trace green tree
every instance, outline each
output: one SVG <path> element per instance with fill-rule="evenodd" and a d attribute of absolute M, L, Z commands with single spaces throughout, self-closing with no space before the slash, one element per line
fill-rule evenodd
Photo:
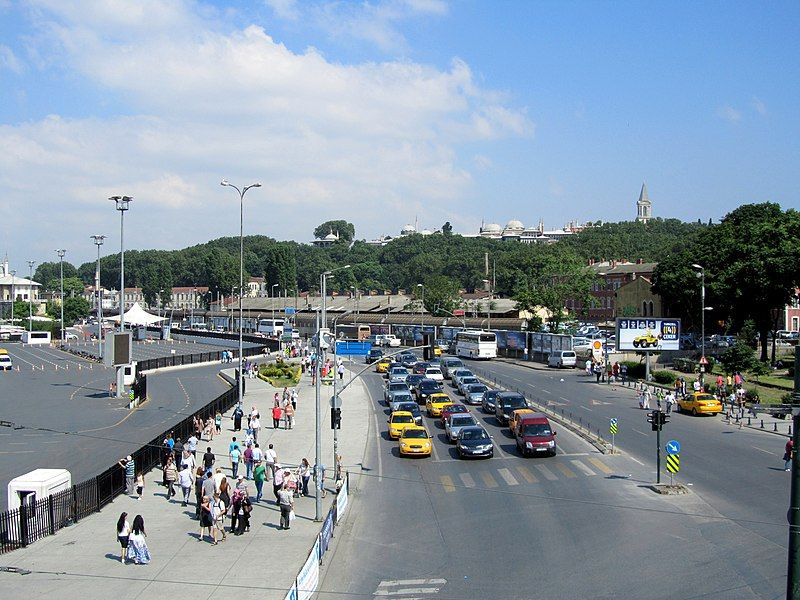
<path fill-rule="evenodd" d="M 64 277 L 63 286 L 65 297 L 78 296 L 82 294 L 84 289 L 84 282 L 77 276 L 68 277 Z M 52 279 L 44 288 L 59 294 L 61 284 L 60 279 Z"/>
<path fill-rule="evenodd" d="M 737 339 L 736 343 L 725 350 L 721 356 L 720 361 L 726 373 L 731 374 L 738 372 L 745 372 L 751 370 L 756 362 L 753 350 L 743 339 Z"/>
<path fill-rule="evenodd" d="M 210 290 L 214 294 L 218 293 L 229 294 L 232 289 L 238 289 L 239 285 L 239 264 L 238 259 L 222 249 L 217 248 L 213 248 L 206 254 L 204 262 L 204 279 Z"/>
<path fill-rule="evenodd" d="M 442 231 L 441 229 L 443 235 L 452 235 L 452 231 L 453 229 L 451 223 L 448 221 L 443 224 L 442 229 Z"/>
<path fill-rule="evenodd" d="M 295 256 L 292 248 L 289 244 L 283 243 L 275 243 L 268 247 L 265 252 L 264 269 L 266 287 L 271 290 L 273 284 L 277 284 L 279 290 L 295 290 L 297 285 L 297 274 Z"/>
<path fill-rule="evenodd" d="M 435 316 L 449 316 L 460 306 L 459 287 L 458 282 L 448 277 L 441 275 L 436 275 L 426 280 L 424 284 L 424 307 L 427 312 Z M 415 286 L 414 296 L 422 302 L 423 294 L 423 288 Z"/>
<path fill-rule="evenodd" d="M 153 306 L 160 302 L 162 308 L 166 307 L 171 297 L 173 283 L 172 268 L 164 255 L 153 258 L 140 273 L 140 283 L 144 300 L 149 306 Z"/>
<path fill-rule="evenodd" d="M 52 262 L 43 262 L 35 269 L 33 280 L 44 285 L 46 290 L 51 291 L 59 290 L 60 274 L 60 261 L 54 261 Z M 63 275 L 65 279 L 73 277 L 78 277 L 78 272 L 75 266 L 67 261 L 63 261 Z M 50 287 L 53 280 L 57 281 L 55 287 Z"/>
<path fill-rule="evenodd" d="M 340 242 L 341 241 L 351 242 L 355 236 L 355 228 L 353 224 L 343 220 L 331 220 L 318 225 L 313 232 L 315 238 L 322 238 L 330 233 L 338 234 Z"/>

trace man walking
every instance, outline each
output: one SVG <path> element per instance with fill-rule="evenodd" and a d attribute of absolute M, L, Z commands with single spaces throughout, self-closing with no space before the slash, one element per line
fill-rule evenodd
<path fill-rule="evenodd" d="M 264 482 L 266 478 L 266 466 L 262 464 L 260 460 L 256 461 L 253 475 L 257 492 L 256 498 L 256 502 L 260 502 L 262 497 L 263 487 Z"/>
<path fill-rule="evenodd" d="M 281 488 L 276 495 L 280 509 L 281 514 L 280 519 L 280 529 L 286 530 L 290 529 L 290 514 L 293 510 L 293 506 L 294 504 L 292 492 L 287 489 L 285 485 L 282 485 Z"/>
<path fill-rule="evenodd" d="M 266 466 L 270 471 L 270 477 L 274 474 L 276 462 L 277 462 L 277 454 L 274 449 L 273 444 L 270 443 L 267 450 L 264 452 Z"/>
<path fill-rule="evenodd" d="M 125 471 L 125 475 L 126 489 L 127 493 L 132 495 L 134 492 L 135 464 L 131 455 L 129 455 L 117 462 Z"/>

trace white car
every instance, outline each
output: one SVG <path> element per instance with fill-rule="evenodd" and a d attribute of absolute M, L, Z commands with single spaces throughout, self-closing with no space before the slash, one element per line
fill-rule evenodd
<path fill-rule="evenodd" d="M 441 383 L 444 379 L 444 377 L 441 369 L 437 367 L 430 367 L 426 369 L 424 374 L 425 378 L 431 379 Z"/>
<path fill-rule="evenodd" d="M 0 370 L 12 370 L 13 366 L 11 358 L 6 354 L 2 354 L 0 357 Z"/>

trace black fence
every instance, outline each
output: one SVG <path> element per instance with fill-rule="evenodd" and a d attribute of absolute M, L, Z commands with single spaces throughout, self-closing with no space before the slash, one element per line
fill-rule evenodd
<path fill-rule="evenodd" d="M 53 495 L 23 503 L 19 508 L 0 512 L 0 554 L 24 547 L 69 525 L 76 523 L 90 514 L 99 511 L 116 497 L 126 491 L 125 470 L 116 463 L 100 474 Z M 182 439 L 187 439 L 194 430 L 194 417 L 199 416 L 205 420 L 219 412 L 224 413 L 238 402 L 238 387 L 232 387 L 200 409 L 132 453 L 136 471 L 147 472 L 160 465 L 164 439 L 170 432 Z"/>
<path fill-rule="evenodd" d="M 141 372 L 154 369 L 176 366 L 210 362 L 221 361 L 223 352 L 228 352 L 234 359 L 238 359 L 238 349 L 232 349 L 209 352 L 205 352 L 186 355 L 172 355 L 137 362 L 137 371 Z M 255 356 L 264 354 L 265 346 L 244 348 L 242 353 L 243 357 Z"/>

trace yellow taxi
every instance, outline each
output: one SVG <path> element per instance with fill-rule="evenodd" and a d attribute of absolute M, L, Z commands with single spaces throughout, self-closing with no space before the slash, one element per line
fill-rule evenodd
<path fill-rule="evenodd" d="M 403 432 L 407 427 L 416 426 L 416 424 L 412 413 L 407 411 L 397 411 L 392 413 L 388 421 L 388 434 L 391 439 L 396 439 L 400 438 Z"/>
<path fill-rule="evenodd" d="M 704 414 L 709 414 L 713 415 L 721 413 L 723 409 L 721 402 L 713 395 L 703 392 L 693 392 L 685 398 L 678 399 L 677 403 L 679 412 L 689 412 L 693 415 Z"/>
<path fill-rule="evenodd" d="M 441 357 L 442 355 L 442 350 L 439 346 L 435 345 L 433 347 L 433 353 L 435 357 Z"/>
<path fill-rule="evenodd" d="M 426 401 L 426 410 L 429 417 L 440 417 L 443 409 L 446 405 L 454 403 L 446 393 L 438 392 L 430 395 Z"/>
<path fill-rule="evenodd" d="M 535 411 L 528 409 L 515 409 L 512 413 L 509 419 L 509 426 L 512 436 L 515 436 L 517 428 L 522 419 L 529 414 L 533 414 Z"/>
<path fill-rule="evenodd" d="M 412 425 L 405 427 L 399 439 L 399 452 L 401 456 L 430 456 L 432 452 L 432 445 L 430 436 L 424 426 Z"/>
<path fill-rule="evenodd" d="M 392 362 L 391 358 L 383 358 L 377 361 L 375 369 L 377 373 L 384 373 L 388 372 L 389 367 L 391 366 Z"/>

